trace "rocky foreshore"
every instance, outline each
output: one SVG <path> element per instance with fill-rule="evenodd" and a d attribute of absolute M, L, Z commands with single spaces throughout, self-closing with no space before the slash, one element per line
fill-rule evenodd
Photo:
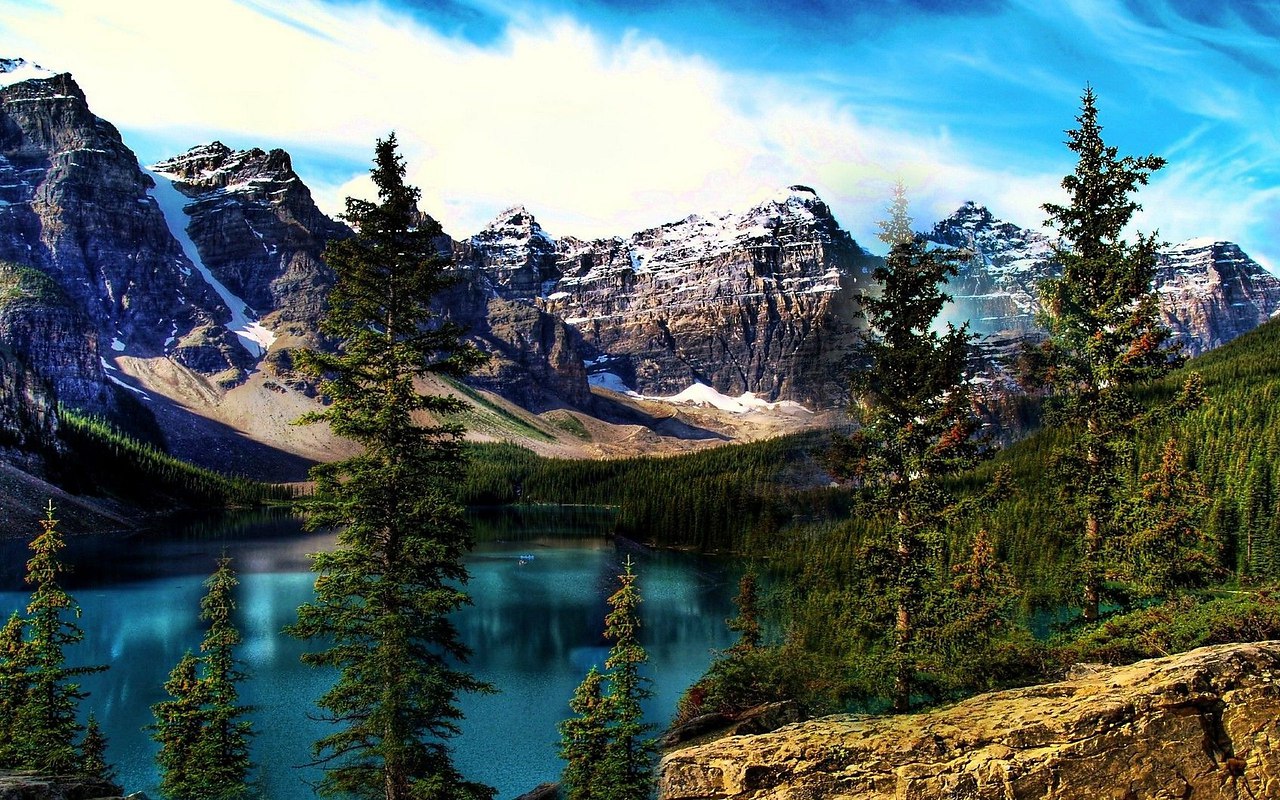
<path fill-rule="evenodd" d="M 107 782 L 83 776 L 50 775 L 28 772 L 0 770 L 0 800 L 148 800 L 145 794 L 137 793 L 121 798 L 118 788 Z"/>
<path fill-rule="evenodd" d="M 897 716 L 841 715 L 807 721 L 755 736 L 737 736 L 671 753 L 661 763 L 659 795 L 662 800 L 855 800 L 1126 800 L 1280 798 L 1280 642 L 1214 646 L 1126 666 L 1079 669 L 1062 682 L 987 694 L 922 714 Z"/>

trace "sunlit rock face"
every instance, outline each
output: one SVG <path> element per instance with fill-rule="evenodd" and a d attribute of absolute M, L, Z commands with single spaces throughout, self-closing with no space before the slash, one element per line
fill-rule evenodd
<path fill-rule="evenodd" d="M 663 800 L 880 800 L 965 798 L 971 800 L 1077 800 L 1083 798 L 1194 798 L 1208 800 L 1280 797 L 1280 747 L 1275 734 L 1280 711 L 1280 642 L 1215 646 L 1122 667 L 1089 669 L 1064 682 L 987 694 L 934 711 L 898 716 L 841 715 L 808 721 L 756 736 L 738 736 L 669 753 L 660 766 L 659 797 Z"/>
<path fill-rule="evenodd" d="M 1280 312 L 1280 282 L 1234 243 L 1199 239 L 1162 249 L 1154 283 L 1159 294 L 1162 320 L 1183 344 L 1189 355 L 1195 355 L 1219 346 L 1258 326 Z"/>

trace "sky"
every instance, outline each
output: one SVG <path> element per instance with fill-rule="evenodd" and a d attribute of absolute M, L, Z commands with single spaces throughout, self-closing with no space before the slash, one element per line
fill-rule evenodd
<path fill-rule="evenodd" d="M 1046 219 L 1040 204 L 1062 200 L 1060 180 L 1075 164 L 1064 142 L 1087 84 L 1096 91 L 1104 139 L 1125 155 L 1158 154 L 1169 161 L 1137 198 L 1145 206 L 1134 225 L 1171 243 L 1202 236 L 1234 241 L 1274 272 L 1280 267 L 1280 6 L 1268 0 L 873 0 L 278 0 L 0 0 L 0 57 L 22 57 L 76 78 L 95 113 L 113 122 L 145 165 L 216 139 L 234 148 L 285 148 L 324 211 L 337 214 L 346 196 L 367 196 L 374 141 L 394 131 L 425 208 L 457 239 L 475 233 L 504 208 L 523 203 L 552 236 L 617 236 L 697 213 L 743 209 L 793 183 L 812 186 L 862 245 L 881 253 L 874 234 L 896 180 L 907 186 L 917 227 L 924 230 L 970 199 L 1019 226 L 1037 227 Z"/>

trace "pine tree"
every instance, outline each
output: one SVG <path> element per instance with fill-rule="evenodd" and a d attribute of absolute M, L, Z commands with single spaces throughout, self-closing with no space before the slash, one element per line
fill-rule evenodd
<path fill-rule="evenodd" d="M 21 765 L 18 734 L 15 728 L 18 713 L 26 698 L 29 685 L 27 673 L 27 653 L 25 645 L 26 622 L 18 612 L 14 611 L 0 631 L 0 769 L 15 769 Z"/>
<path fill-rule="evenodd" d="M 192 800 L 238 800 L 249 795 L 250 788 L 247 782 L 252 766 L 249 755 L 248 740 L 252 733 L 251 723 L 243 718 L 251 709 L 239 704 L 237 684 L 244 678 L 235 657 L 235 649 L 242 637 L 231 619 L 235 606 L 232 593 L 238 582 L 228 557 L 218 559 L 216 570 L 205 583 L 207 592 L 201 603 L 201 619 L 210 624 L 201 645 L 203 668 L 203 698 L 208 704 L 203 715 L 203 724 L 196 751 L 197 777 L 202 789 Z"/>
<path fill-rule="evenodd" d="M 1136 426 L 1142 422 L 1144 410 L 1132 391 L 1136 386 L 1168 372 L 1179 361 L 1168 331 L 1158 321 L 1157 300 L 1152 288 L 1158 243 L 1154 235 L 1138 235 L 1132 245 L 1121 237 L 1133 214 L 1141 208 L 1130 196 L 1166 163 L 1159 156 L 1118 157 L 1116 148 L 1103 143 L 1093 90 L 1086 87 L 1077 128 L 1068 131 L 1067 147 L 1078 156 L 1076 169 L 1061 182 L 1069 197 L 1068 205 L 1046 203 L 1043 207 L 1060 236 L 1055 255 L 1062 268 L 1061 276 L 1040 283 L 1041 323 L 1049 333 L 1036 377 L 1056 393 L 1046 408 L 1046 421 L 1074 431 L 1073 443 L 1057 455 L 1064 495 L 1082 519 L 1081 551 L 1082 605 L 1086 621 L 1098 618 L 1109 519 L 1118 507 L 1119 473 Z"/>
<path fill-rule="evenodd" d="M 649 658 L 639 639 L 639 606 L 642 601 L 629 557 L 620 576 L 620 586 L 608 600 L 611 610 L 606 617 L 605 637 L 613 642 L 605 664 L 608 674 L 609 688 L 605 701 L 610 726 L 602 764 L 596 774 L 601 800 L 647 800 L 652 787 L 655 744 L 649 736 L 655 726 L 643 722 L 642 701 L 652 696 L 648 679 L 640 675 L 639 669 Z"/>
<path fill-rule="evenodd" d="M 29 546 L 34 555 L 26 564 L 26 582 L 34 587 L 27 611 L 28 639 L 23 647 L 28 691 L 16 713 L 11 731 L 22 768 L 52 773 L 73 773 L 79 771 L 81 759 L 76 743 L 83 728 L 76 719 L 79 702 L 87 696 L 72 679 L 78 676 L 105 670 L 106 666 L 67 667 L 64 648 L 83 640 L 83 632 L 71 618 L 78 618 L 81 610 L 74 599 L 59 586 L 58 577 L 65 569 L 57 554 L 64 546 L 51 501 L 41 522 L 42 529 Z"/>
<path fill-rule="evenodd" d="M 891 695 L 895 711 L 909 708 L 916 659 L 913 655 L 916 621 L 930 575 L 928 546 L 941 537 L 946 509 L 954 503 L 939 480 L 974 465 L 979 453 L 974 437 L 978 427 L 964 379 L 969 334 L 966 326 L 938 331 L 937 319 L 949 297 L 941 287 L 957 271 L 953 257 L 927 247 L 923 239 L 912 233 L 905 190 L 897 186 L 888 220 L 881 223 L 881 238 L 892 247 L 884 264 L 872 274 L 882 290 L 879 296 L 865 295 L 861 301 L 868 325 L 850 382 L 862 428 L 836 446 L 832 463 L 838 476 L 855 481 L 865 513 L 888 519 L 890 557 L 878 561 L 886 570 L 881 582 L 895 609 L 889 651 L 877 660 L 887 664 L 892 675 Z"/>
<path fill-rule="evenodd" d="M 979 529 L 972 543 L 968 559 L 953 566 L 950 587 L 938 609 L 937 655 L 942 660 L 937 669 L 945 675 L 944 683 L 961 690 L 985 690 L 997 687 L 1003 667 L 1002 646 L 1007 647 L 1020 637 L 1029 641 L 1029 633 L 1015 623 L 1020 592 L 1007 566 L 997 558 L 995 547 L 985 529 Z M 1016 660 L 1020 654 L 1011 653 Z"/>
<path fill-rule="evenodd" d="M 749 570 L 740 578 L 739 589 L 734 601 L 739 615 L 727 621 L 729 630 L 739 633 L 739 639 L 731 648 L 731 653 L 747 653 L 755 650 L 761 645 L 761 628 L 759 618 L 757 579 L 755 571 Z"/>
<path fill-rule="evenodd" d="M 188 650 L 172 671 L 163 687 L 171 699 L 159 702 L 151 707 L 155 721 L 151 727 L 153 739 L 161 745 L 156 758 L 161 773 L 160 793 L 171 800 L 185 800 L 196 796 L 203 784 L 198 761 L 198 751 L 206 720 L 207 686 L 199 677 L 199 659 Z"/>
<path fill-rule="evenodd" d="M 559 755 L 566 763 L 561 780 L 561 794 L 564 800 L 609 800 L 600 784 L 599 773 L 604 762 L 609 736 L 609 722 L 608 707 L 603 692 L 604 677 L 594 665 L 575 692 L 569 704 L 570 708 L 577 716 L 560 723 L 561 742 Z"/>
<path fill-rule="evenodd" d="M 331 405 L 303 421 L 327 421 L 335 434 L 354 440 L 365 450 L 358 456 L 314 468 L 315 494 L 309 506 L 310 527 L 340 527 L 338 549 L 313 556 L 316 600 L 302 607 L 290 631 L 300 638 L 322 640 L 326 649 L 304 655 L 306 663 L 339 670 L 338 683 L 317 702 L 338 730 L 316 742 L 317 760 L 327 766 L 322 793 L 403 800 L 414 798 L 489 798 L 493 789 L 464 780 L 453 765 L 446 741 L 458 733 L 457 694 L 490 689 L 455 666 L 469 655 L 448 616 L 470 601 L 459 587 L 468 577 L 461 559 L 471 545 L 469 530 L 454 495 L 462 474 L 461 426 L 444 420 L 466 406 L 454 398 L 418 394 L 414 381 L 430 375 L 461 377 L 484 359 L 462 340 L 459 327 L 441 321 L 431 305 L 432 298 L 453 282 L 436 241 L 442 235 L 438 223 L 417 211 L 418 190 L 404 183 L 404 168 L 394 135 L 378 142 L 372 176 L 380 203 L 348 198 L 344 218 L 358 234 L 327 246 L 324 259 L 337 275 L 321 330 L 339 344 L 339 352 L 301 352 L 299 366 L 317 378 Z M 427 412 L 436 422 L 419 426 L 417 412 Z"/>
<path fill-rule="evenodd" d="M 85 733 L 80 746 L 81 758 L 80 772 L 104 782 L 116 793 L 123 791 L 117 782 L 116 770 L 106 762 L 107 741 L 94 715 L 90 713 L 85 728 Z"/>
<path fill-rule="evenodd" d="M 1165 443 L 1159 468 L 1142 476 L 1140 492 L 1128 508 L 1122 551 L 1115 559 L 1122 567 L 1121 576 L 1131 582 L 1140 595 L 1146 597 L 1168 597 L 1177 592 L 1206 586 L 1219 572 L 1221 545 L 1209 537 L 1203 525 L 1209 506 L 1209 499 L 1197 476 L 1186 468 L 1176 439 L 1170 438 Z"/>

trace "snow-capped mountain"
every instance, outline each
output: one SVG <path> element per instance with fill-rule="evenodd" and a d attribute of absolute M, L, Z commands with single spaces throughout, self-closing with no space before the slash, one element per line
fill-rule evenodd
<path fill-rule="evenodd" d="M 321 214 L 284 151 L 234 150 L 215 141 L 143 169 L 110 123 L 93 115 L 75 80 L 19 60 L 0 60 L 0 348 L 11 363 L 4 370 L 40 396 L 106 412 L 120 404 L 121 356 L 181 365 L 224 391 L 259 370 L 275 382 L 306 388 L 290 374 L 291 348 L 321 343 L 317 328 L 332 277 L 322 259 L 324 243 L 351 231 Z M 512 206 L 471 237 L 441 240 L 462 280 L 439 300 L 440 313 L 462 324 L 493 359 L 472 381 L 531 408 L 596 408 L 592 384 L 646 398 L 723 398 L 717 403 L 745 411 L 791 400 L 815 411 L 845 406 L 847 358 L 857 343 L 856 299 L 879 261 L 856 243 L 813 190 L 796 184 L 740 211 L 692 215 L 632 234 L 588 241 L 545 231 L 527 208 Z M 984 357 L 999 357 L 1003 346 L 1035 332 L 1036 283 L 1057 271 L 1049 237 L 1001 220 L 971 202 L 926 234 L 935 244 L 972 253 L 949 288 L 955 298 L 949 313 L 985 336 Z M 1221 344 L 1270 318 L 1280 306 L 1280 283 L 1231 243 L 1201 240 L 1163 250 L 1156 281 L 1165 320 L 1194 353 Z M 0 419 L 38 419 L 41 410 L 0 405 Z"/>
<path fill-rule="evenodd" d="M 347 227 L 330 219 L 317 208 L 306 185 L 293 170 L 289 155 L 281 149 L 266 151 L 256 148 L 237 152 L 216 141 L 154 165 L 151 170 L 168 178 L 186 198 L 187 228 L 212 276 L 258 315 L 271 318 L 266 322 L 275 332 L 302 335 L 315 326 L 332 280 L 320 254 L 328 240 L 351 235 Z"/>
<path fill-rule="evenodd" d="M 1046 234 L 996 219 L 985 207 L 969 202 L 934 227 L 925 237 L 939 245 L 966 250 L 973 255 L 959 265 L 959 273 L 947 286 L 954 299 L 948 314 L 959 320 L 968 320 L 973 331 L 981 336 L 1001 338 L 1021 336 L 1037 330 L 1034 319 L 1039 307 L 1036 286 L 1042 279 L 1060 274 L 1060 267 L 1054 260 L 1054 241 Z M 1158 292 L 1162 319 L 1191 356 L 1220 345 L 1266 321 L 1280 310 L 1280 281 L 1231 243 L 1204 239 L 1165 247 L 1160 250 L 1153 286 Z"/>
<path fill-rule="evenodd" d="M 0 61 L 0 259 L 16 271 L 39 277 L 43 291 L 0 307 L 0 337 L 53 388 L 61 401 L 98 410 L 109 410 L 115 402 L 108 360 L 119 354 L 166 354 L 210 372 L 241 369 L 246 359 L 220 322 L 229 311 L 193 268 L 171 233 L 153 193 L 153 185 L 112 124 L 92 114 L 81 89 L 69 75 L 52 73 L 20 60 Z"/>
<path fill-rule="evenodd" d="M 1154 284 L 1159 295 L 1162 320 L 1183 343 L 1188 353 L 1194 355 L 1219 346 L 1262 324 L 1280 312 L 1280 281 L 1233 243 L 1208 239 L 1194 239 L 1161 250 Z"/>
<path fill-rule="evenodd" d="M 853 341 L 853 288 L 874 261 L 836 222 L 825 203 L 808 187 L 794 186 L 745 211 L 687 218 L 630 235 L 592 241 L 551 237 L 523 206 L 507 210 L 477 235 L 458 244 L 455 253 L 458 264 L 494 294 L 516 301 L 534 304 L 574 327 L 592 353 L 589 366 L 597 385 L 624 386 L 650 396 L 672 396 L 699 382 L 734 397 L 749 391 L 769 400 L 786 399 L 828 405 L 842 402 L 841 365 Z"/>

